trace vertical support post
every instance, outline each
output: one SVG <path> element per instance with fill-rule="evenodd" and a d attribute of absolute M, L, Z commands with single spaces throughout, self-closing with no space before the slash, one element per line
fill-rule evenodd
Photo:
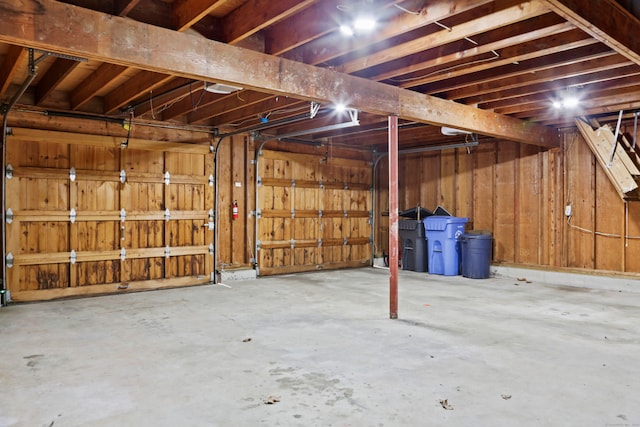
<path fill-rule="evenodd" d="M 388 149 L 389 155 L 389 258 L 390 280 L 390 319 L 397 319 L 398 315 L 398 212 L 398 116 L 388 116 L 388 137 L 389 145 Z"/>

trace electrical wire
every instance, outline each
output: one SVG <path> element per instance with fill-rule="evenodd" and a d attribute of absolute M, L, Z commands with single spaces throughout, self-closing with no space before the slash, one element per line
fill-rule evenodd
<path fill-rule="evenodd" d="M 420 12 L 417 12 L 409 10 L 399 5 L 394 3 L 393 6 L 402 11 L 409 14 L 416 15 L 420 15 Z"/>
<path fill-rule="evenodd" d="M 640 236 L 633 236 L 625 235 L 625 236 L 618 234 L 611 233 L 607 233 L 591 230 L 572 224 L 571 225 L 571 220 L 572 216 L 567 216 L 567 223 L 570 228 L 576 229 L 583 232 L 599 236 L 606 237 L 615 238 L 636 239 L 640 239 Z"/>
<path fill-rule="evenodd" d="M 431 76 L 443 73 L 464 67 L 481 63 L 493 61 L 501 57 L 495 50 L 490 50 L 494 55 L 493 57 L 487 58 L 466 63 L 434 71 L 425 75 L 409 78 L 402 79 L 392 78 L 388 80 L 398 83 L 410 82 L 423 79 Z"/>

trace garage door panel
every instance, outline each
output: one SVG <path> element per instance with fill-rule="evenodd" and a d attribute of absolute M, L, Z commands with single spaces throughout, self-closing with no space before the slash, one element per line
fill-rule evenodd
<path fill-rule="evenodd" d="M 362 265 L 361 260 L 370 260 L 371 248 L 369 242 L 370 227 L 369 222 L 372 198 L 370 194 L 371 166 L 368 162 L 309 155 L 264 151 L 260 161 L 258 174 L 262 177 L 262 184 L 258 191 L 259 205 L 263 214 L 258 223 L 258 238 L 261 244 L 258 260 L 260 274 L 264 275 L 329 268 L 339 268 Z"/>
<path fill-rule="evenodd" d="M 18 287 L 21 291 L 44 290 L 62 288 L 68 287 L 69 281 L 69 264 L 63 263 L 59 264 L 33 265 L 21 266 L 17 268 L 20 277 Z"/>
<path fill-rule="evenodd" d="M 209 210 L 213 208 L 213 189 L 209 184 L 209 177 L 213 172 L 212 156 L 208 149 L 194 151 L 194 146 L 184 145 L 189 153 L 156 151 L 152 141 L 148 146 L 150 151 L 114 148 L 112 138 L 91 136 L 91 145 L 84 144 L 85 135 L 14 129 L 14 135 L 7 138 L 7 160 L 13 164 L 14 176 L 5 180 L 8 207 L 15 213 L 13 222 L 7 226 L 7 251 L 14 261 L 7 273 L 7 285 L 15 301 L 37 300 L 92 293 L 120 292 L 133 282 L 136 289 L 148 289 L 200 283 L 214 269 L 209 247 L 213 240 L 213 232 L 203 226 L 209 222 Z M 44 141 L 30 141 L 31 135 L 35 135 Z"/>
<path fill-rule="evenodd" d="M 84 262 L 78 263 L 74 266 L 76 269 L 75 275 L 76 275 L 77 286 L 81 286 L 98 285 L 108 283 L 117 283 L 121 281 L 121 277 L 120 272 L 121 268 L 121 264 L 119 260 L 107 260 L 105 261 L 100 261 Z"/>
<path fill-rule="evenodd" d="M 117 221 L 78 221 L 73 228 L 76 235 L 74 239 L 76 243 L 74 250 L 79 251 L 101 251 L 114 250 L 118 249 L 120 245 L 121 235 L 120 223 Z M 70 250 L 69 248 L 58 250 Z"/>

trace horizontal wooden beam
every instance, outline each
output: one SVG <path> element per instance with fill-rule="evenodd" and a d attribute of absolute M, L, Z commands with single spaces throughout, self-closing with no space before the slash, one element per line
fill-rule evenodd
<path fill-rule="evenodd" d="M 0 41 L 61 53 L 85 57 L 90 59 L 198 80 L 223 82 L 270 93 L 295 97 L 305 100 L 326 103 L 345 101 L 352 107 L 366 112 L 388 116 L 392 115 L 438 126 L 448 126 L 499 138 L 548 147 L 559 147 L 559 135 L 555 129 L 377 82 L 228 45 L 199 37 L 93 11 L 50 0 L 26 0 L 17 4 L 11 0 L 0 0 Z"/>

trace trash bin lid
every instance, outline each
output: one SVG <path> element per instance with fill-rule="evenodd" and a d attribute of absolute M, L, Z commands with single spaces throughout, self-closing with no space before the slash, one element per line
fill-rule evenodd
<path fill-rule="evenodd" d="M 410 209 L 399 212 L 398 215 L 401 217 L 412 219 L 414 220 L 419 219 L 421 220 L 434 214 L 428 209 L 420 207 L 415 207 Z"/>
<path fill-rule="evenodd" d="M 492 239 L 492 232 L 487 230 L 469 230 L 464 233 L 462 237 L 466 239 Z"/>
<path fill-rule="evenodd" d="M 465 217 L 439 216 L 434 215 L 429 217 L 425 218 L 424 222 L 426 230 L 431 231 L 444 231 L 449 224 L 466 224 L 469 219 Z"/>

